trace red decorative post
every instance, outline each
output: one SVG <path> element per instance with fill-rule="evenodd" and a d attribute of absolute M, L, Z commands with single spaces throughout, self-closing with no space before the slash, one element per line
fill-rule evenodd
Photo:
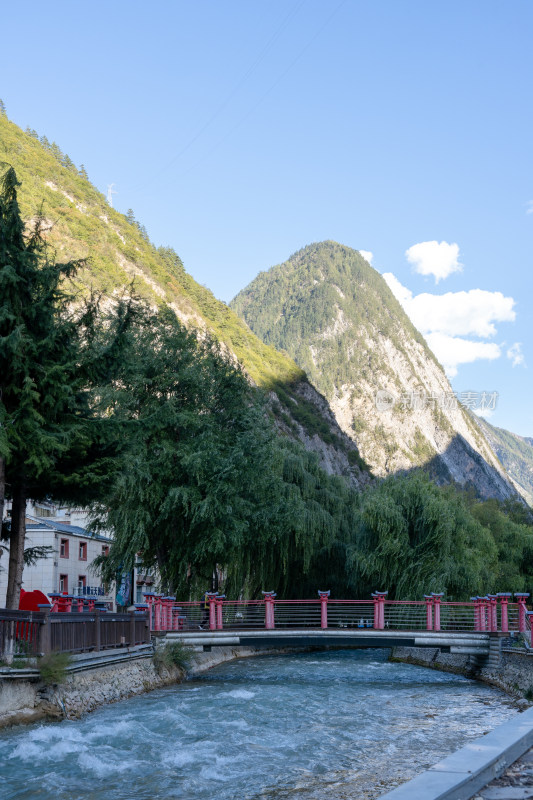
<path fill-rule="evenodd" d="M 225 595 L 218 595 L 215 600 L 216 606 L 216 626 L 217 630 L 223 630 L 223 602 L 225 599 Z"/>
<path fill-rule="evenodd" d="M 154 630 L 157 631 L 162 631 L 162 614 L 163 606 L 162 602 L 163 594 L 154 594 L 155 611 Z"/>
<path fill-rule="evenodd" d="M 63 596 L 59 593 L 49 593 L 48 595 L 51 599 L 52 604 L 51 611 L 52 612 L 54 613 L 59 611 L 59 599 Z"/>
<path fill-rule="evenodd" d="M 512 596 L 511 593 L 499 593 L 498 596 L 500 598 L 501 616 L 501 631 L 506 633 L 509 631 L 508 620 L 508 606 L 509 598 Z"/>
<path fill-rule="evenodd" d="M 209 628 L 211 631 L 216 630 L 216 602 L 217 592 L 205 593 L 209 603 Z"/>
<path fill-rule="evenodd" d="M 374 629 L 383 630 L 385 626 L 384 617 L 384 608 L 386 597 L 389 592 L 376 592 L 371 595 L 374 601 Z"/>
<path fill-rule="evenodd" d="M 441 631 L 441 621 L 440 616 L 441 604 L 441 600 L 444 595 L 443 593 L 431 593 L 434 600 L 434 631 Z"/>
<path fill-rule="evenodd" d="M 424 599 L 426 604 L 426 627 L 428 631 L 433 631 L 433 601 L 434 599 L 432 595 L 424 595 Z"/>
<path fill-rule="evenodd" d="M 172 606 L 172 630 L 180 630 L 180 614 L 181 610 L 182 610 L 180 606 Z"/>
<path fill-rule="evenodd" d="M 72 609 L 72 601 L 73 599 L 71 595 L 61 594 L 58 599 L 58 611 L 64 613 L 70 613 Z"/>
<path fill-rule="evenodd" d="M 498 596 L 496 595 L 488 595 L 489 603 L 488 609 L 489 615 L 489 632 L 498 632 L 497 608 Z"/>
<path fill-rule="evenodd" d="M 519 632 L 524 633 L 526 629 L 526 601 L 529 596 L 529 593 L 514 593 L 514 596 L 518 603 L 519 617 Z"/>
<path fill-rule="evenodd" d="M 265 607 L 265 629 L 270 630 L 275 628 L 274 611 L 274 598 L 276 597 L 276 593 L 271 591 L 272 592 L 262 592 L 264 597 Z"/>
<path fill-rule="evenodd" d="M 480 631 L 487 631 L 487 609 L 488 597 L 482 597 L 478 597 L 479 609 Z"/>
<path fill-rule="evenodd" d="M 378 594 L 380 603 L 380 629 L 384 630 L 385 626 L 385 604 L 386 598 L 388 594 L 388 590 L 384 592 L 375 592 Z"/>
<path fill-rule="evenodd" d="M 153 611 L 155 602 L 156 595 L 152 592 L 142 593 L 145 599 L 148 606 L 148 615 L 150 626 L 150 630 L 155 630 L 155 615 Z"/>
<path fill-rule="evenodd" d="M 324 591 L 318 590 L 318 594 L 320 599 L 321 613 L 321 629 L 327 629 L 328 625 L 327 613 L 327 609 L 328 599 L 330 595 L 330 590 Z"/>
<path fill-rule="evenodd" d="M 481 631 L 480 623 L 479 600 L 478 596 L 474 596 L 469 599 L 474 603 L 474 631 Z"/>
<path fill-rule="evenodd" d="M 176 598 L 171 596 L 165 596 L 161 598 L 162 606 L 162 612 L 161 629 L 166 631 L 172 629 L 172 606 Z"/>

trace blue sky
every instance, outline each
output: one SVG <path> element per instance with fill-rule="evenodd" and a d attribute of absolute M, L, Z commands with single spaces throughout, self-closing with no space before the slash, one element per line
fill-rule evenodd
<path fill-rule="evenodd" d="M 492 423 L 533 437 L 533 352 L 530 319 L 533 227 L 532 86 L 533 4 L 527 0 L 458 2 L 279 0 L 174 2 L 28 2 L 3 7 L 1 95 L 11 119 L 56 141 L 102 190 L 115 183 L 114 207 L 125 212 L 130 206 L 156 243 L 173 245 L 191 274 L 227 302 L 258 273 L 311 242 L 329 238 L 373 253 L 373 265 L 382 273 L 392 273 L 403 288 L 396 289 L 447 365 L 455 389 L 500 392 Z M 427 245 L 405 257 L 409 249 L 429 241 L 457 247 L 450 249 Z M 423 294 L 447 295 L 444 301 L 417 297 Z M 476 359 L 456 365 L 457 353 Z M 463 266 L 436 282 L 455 263 Z"/>

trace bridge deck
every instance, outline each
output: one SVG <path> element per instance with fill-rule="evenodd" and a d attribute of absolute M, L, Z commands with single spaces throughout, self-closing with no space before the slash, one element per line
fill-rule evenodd
<path fill-rule="evenodd" d="M 167 640 L 178 640 L 187 645 L 208 647 L 217 646 L 233 646 L 263 648 L 324 646 L 341 647 L 393 647 L 398 646 L 437 647 L 446 652 L 485 656 L 489 654 L 490 634 L 482 632 L 457 632 L 403 631 L 360 629 L 304 629 L 221 631 L 170 631 L 166 633 Z"/>

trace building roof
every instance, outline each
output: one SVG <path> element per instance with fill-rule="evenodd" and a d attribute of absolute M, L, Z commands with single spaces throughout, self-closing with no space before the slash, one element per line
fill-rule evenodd
<path fill-rule="evenodd" d="M 31 524 L 26 523 L 26 530 L 37 531 L 44 531 L 48 530 L 71 535 L 83 538 L 106 542 L 111 542 L 111 538 L 91 532 L 81 527 L 54 521 L 48 521 L 44 518 L 37 518 L 26 515 L 26 519 Z"/>

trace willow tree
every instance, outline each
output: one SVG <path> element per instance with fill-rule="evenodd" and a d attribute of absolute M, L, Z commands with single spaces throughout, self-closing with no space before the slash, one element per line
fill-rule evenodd
<path fill-rule="evenodd" d="M 154 314 L 147 312 L 143 324 L 131 328 L 129 356 L 124 359 L 114 392 L 113 414 L 122 420 L 126 448 L 123 454 L 122 469 L 117 470 L 113 484 L 96 508 L 96 522 L 114 532 L 114 542 L 103 566 L 107 578 L 114 578 L 117 571 L 130 570 L 140 552 L 146 566 L 156 565 L 166 590 L 189 591 L 192 586 L 209 587 L 215 566 L 226 567 L 242 557 L 249 531 L 261 531 L 268 527 L 280 495 L 274 488 L 279 475 L 274 444 L 274 435 L 257 395 L 239 369 L 230 363 L 214 341 L 186 330 L 168 308 Z"/>

